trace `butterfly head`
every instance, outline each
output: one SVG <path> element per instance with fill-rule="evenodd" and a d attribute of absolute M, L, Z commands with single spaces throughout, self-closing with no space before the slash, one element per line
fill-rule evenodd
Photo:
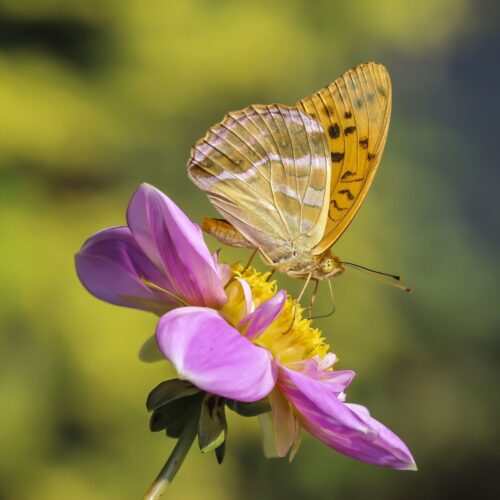
<path fill-rule="evenodd" d="M 324 280 L 330 279 L 344 272 L 345 270 L 340 261 L 337 257 L 332 256 L 329 251 L 322 255 L 317 271 L 317 279 Z"/>

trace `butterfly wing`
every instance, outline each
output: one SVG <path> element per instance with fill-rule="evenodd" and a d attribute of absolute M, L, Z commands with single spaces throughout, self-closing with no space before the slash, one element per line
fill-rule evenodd
<path fill-rule="evenodd" d="M 365 63 L 352 69 L 326 87 L 296 103 L 296 106 L 321 123 L 327 135 L 332 168 L 328 218 L 323 238 L 313 250 L 314 255 L 321 253 L 330 247 L 340 236 L 350 223 L 360 207 L 367 193 L 379 164 L 385 143 L 390 119 L 392 90 L 389 74 L 383 65 L 375 63 Z"/>
<path fill-rule="evenodd" d="M 188 175 L 197 186 L 204 190 L 215 207 L 247 240 L 257 246 L 267 258 L 276 263 L 295 249 L 311 249 L 322 239 L 328 213 L 330 174 L 330 153 L 326 137 L 320 123 L 296 108 L 278 105 L 255 105 L 226 115 L 222 121 L 211 128 L 206 135 L 193 146 L 188 164 Z"/>

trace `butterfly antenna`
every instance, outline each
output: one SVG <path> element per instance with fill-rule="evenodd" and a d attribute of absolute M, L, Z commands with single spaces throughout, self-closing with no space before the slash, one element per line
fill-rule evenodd
<path fill-rule="evenodd" d="M 402 277 L 401 275 L 397 275 L 383 272 L 372 269 L 358 264 L 347 262 L 341 262 L 342 265 L 345 265 L 350 266 L 354 268 L 362 269 L 372 273 L 390 277 L 398 281 L 401 281 Z"/>
<path fill-rule="evenodd" d="M 371 269 L 361 265 L 348 262 L 341 262 L 341 264 L 352 268 L 357 270 L 370 277 L 376 280 L 399 289 L 406 292 L 411 292 L 412 289 L 404 285 L 395 283 L 383 277 L 386 276 L 393 279 L 397 281 L 401 281 L 402 276 L 378 271 Z"/>

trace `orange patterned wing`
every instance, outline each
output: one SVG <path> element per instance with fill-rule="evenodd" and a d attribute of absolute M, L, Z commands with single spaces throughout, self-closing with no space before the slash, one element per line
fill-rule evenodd
<path fill-rule="evenodd" d="M 350 70 L 326 87 L 294 104 L 299 108 L 321 123 L 327 135 L 332 165 L 330 199 L 328 218 L 323 238 L 313 250 L 313 254 L 320 254 L 334 244 L 353 219 L 365 197 L 378 167 L 385 143 L 390 119 L 392 90 L 389 74 L 383 65 L 375 63 L 364 63 Z"/>
<path fill-rule="evenodd" d="M 324 233 L 328 211 L 330 176 L 330 155 L 326 137 L 321 124 L 297 108 L 273 104 L 249 106 L 243 110 L 229 113 L 193 146 L 188 164 L 188 175 L 195 184 L 206 192 L 211 202 L 226 220 L 251 243 L 260 249 L 270 261 L 276 263 L 298 251 L 310 252 L 313 247 L 319 243 Z"/>

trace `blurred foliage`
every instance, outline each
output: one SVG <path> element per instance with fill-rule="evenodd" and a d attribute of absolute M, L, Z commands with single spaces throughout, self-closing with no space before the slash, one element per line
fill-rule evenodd
<path fill-rule="evenodd" d="M 369 266 L 404 273 L 415 291 L 410 297 L 351 272 L 334 283 L 338 313 L 319 323 L 340 360 L 339 366 L 358 372 L 348 399 L 364 404 L 408 443 L 421 470 L 417 473 L 387 471 L 352 461 L 307 438 L 293 464 L 263 459 L 256 421 L 231 416 L 227 456 L 223 466 L 193 450 L 170 491 L 170 498 L 309 499 L 498 498 L 498 396 L 498 262 L 494 250 L 500 233 L 494 205 L 498 182 L 498 97 L 500 34 L 498 1 L 424 0 L 413 4 L 399 0 L 314 1 L 292 0 L 241 2 L 197 0 L 178 2 L 150 2 L 103 0 L 0 0 L 0 223 L 4 233 L 0 253 L 3 263 L 0 314 L 0 499 L 77 499 L 140 498 L 168 455 L 173 442 L 149 431 L 144 398 L 157 383 L 174 374 L 166 364 L 144 365 L 137 360 L 138 348 L 154 329 L 155 317 L 101 303 L 86 293 L 76 278 L 72 258 L 86 237 L 102 227 L 124 223 L 125 206 L 138 183 L 148 180 L 174 198 L 195 221 L 213 211 L 202 193 L 188 182 L 184 168 L 191 144 L 228 111 L 256 102 L 295 102 L 364 60 L 384 61 L 394 78 L 394 112 L 387 146 L 378 176 L 361 212 L 336 247 L 337 254 Z M 226 260 L 246 259 L 246 252 L 223 250 Z M 300 284 L 279 277 L 280 284 L 296 294 Z M 329 309 L 326 290 L 317 309 Z"/>

